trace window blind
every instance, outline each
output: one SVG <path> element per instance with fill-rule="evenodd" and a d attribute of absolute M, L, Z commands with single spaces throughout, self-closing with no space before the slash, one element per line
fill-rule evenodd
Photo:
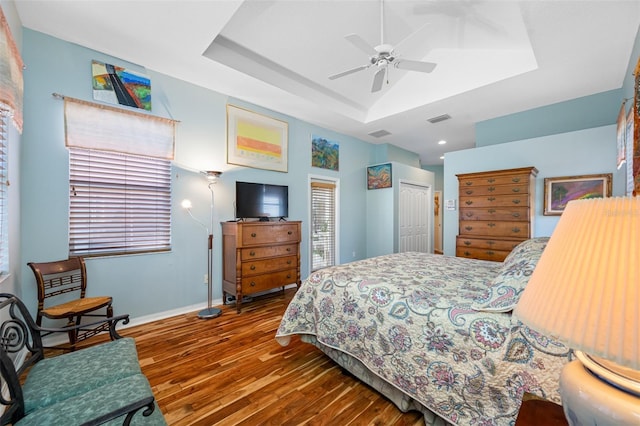
<path fill-rule="evenodd" d="M 335 208 L 336 208 L 335 198 L 336 184 L 326 181 L 311 181 L 311 188 L 312 244 L 312 261 L 311 267 L 312 271 L 335 264 L 336 216 Z"/>
<path fill-rule="evenodd" d="M 171 165 L 169 160 L 113 152 L 75 148 L 70 148 L 70 189 L 69 250 L 71 255 L 93 256 L 111 254 L 127 254 L 144 252 L 169 250 L 171 239 Z"/>
<path fill-rule="evenodd" d="M 24 65 L 7 21 L 1 7 L 0 8 L 0 100 L 9 111 L 8 112 L 12 118 L 17 130 L 21 133 L 23 126 L 23 93 L 24 89 L 23 76 L 23 71 Z"/>

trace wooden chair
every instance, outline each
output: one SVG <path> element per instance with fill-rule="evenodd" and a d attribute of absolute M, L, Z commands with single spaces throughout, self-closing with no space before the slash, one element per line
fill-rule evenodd
<path fill-rule="evenodd" d="M 33 262 L 27 263 L 35 274 L 38 292 L 38 306 L 36 320 L 37 326 L 42 326 L 43 316 L 52 319 L 67 319 L 69 327 L 79 326 L 83 317 L 95 317 L 104 318 L 113 317 L 112 298 L 108 296 L 86 297 L 87 277 L 85 263 L 82 257 L 72 257 L 66 260 L 38 263 Z M 108 323 L 103 323 L 95 327 L 84 328 L 80 327 L 68 332 L 69 340 L 69 346 L 63 349 L 75 350 L 76 344 L 95 335 L 108 330 Z M 100 314 L 94 312 L 102 308 L 106 308 L 106 314 Z"/>

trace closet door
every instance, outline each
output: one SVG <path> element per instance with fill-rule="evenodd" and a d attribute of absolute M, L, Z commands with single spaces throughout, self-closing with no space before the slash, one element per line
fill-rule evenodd
<path fill-rule="evenodd" d="M 400 183 L 398 214 L 399 234 L 398 246 L 399 252 L 413 251 L 433 253 L 432 246 L 433 225 L 432 223 L 433 195 L 431 187 L 401 182 Z"/>

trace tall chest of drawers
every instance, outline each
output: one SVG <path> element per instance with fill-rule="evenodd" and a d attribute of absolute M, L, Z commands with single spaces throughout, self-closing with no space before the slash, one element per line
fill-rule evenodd
<path fill-rule="evenodd" d="M 223 270 L 223 299 L 226 303 L 226 294 L 235 295 L 237 312 L 241 310 L 242 299 L 244 295 L 261 292 L 294 283 L 300 286 L 300 260 L 301 222 L 297 221 L 283 222 L 256 222 L 222 222 Z"/>
<path fill-rule="evenodd" d="M 503 261 L 515 246 L 533 235 L 533 224 L 535 192 L 535 177 L 539 171 L 534 167 L 523 168 L 463 174 L 458 174 L 459 194 L 459 234 L 456 241 L 456 256 L 486 260 Z"/>

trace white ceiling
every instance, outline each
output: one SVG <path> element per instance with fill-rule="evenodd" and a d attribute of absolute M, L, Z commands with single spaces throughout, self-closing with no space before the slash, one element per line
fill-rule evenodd
<path fill-rule="evenodd" d="M 380 1 L 376 0 L 259 0 L 137 0 L 133 1 L 71 0 L 15 0 L 23 26 L 145 67 L 372 143 L 391 143 L 419 154 L 423 165 L 442 164 L 441 154 L 474 146 L 474 123 L 496 117 L 622 87 L 640 20 L 640 0 L 564 1 L 449 0 L 423 1 L 388 0 L 384 2 L 384 42 L 395 45 L 401 58 L 438 63 L 433 73 L 424 73 L 390 68 L 381 92 L 370 93 L 375 66 L 332 81 L 328 76 L 369 63 L 367 55 L 343 37 L 355 32 L 372 46 L 381 44 Z M 451 119 L 432 125 L 427 119 L 449 113 Z M 367 135 L 380 129 L 392 134 L 379 138 Z M 437 145 L 444 138 L 448 144 Z"/>

